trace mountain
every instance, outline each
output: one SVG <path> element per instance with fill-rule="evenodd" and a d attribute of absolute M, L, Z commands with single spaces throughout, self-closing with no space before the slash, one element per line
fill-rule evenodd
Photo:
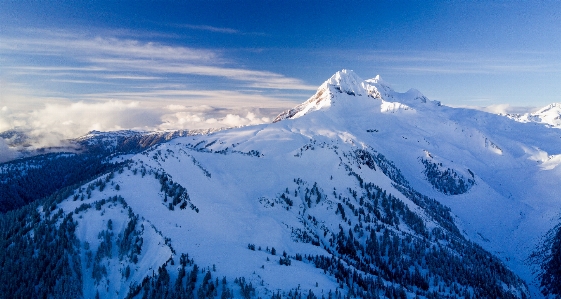
<path fill-rule="evenodd" d="M 0 293 L 13 297 L 26 293 L 34 296 L 158 298 L 260 298 L 334 297 L 385 298 L 542 298 L 537 266 L 527 260 L 559 221 L 561 185 L 561 130 L 518 122 L 507 117 L 474 110 L 448 107 L 427 99 L 417 90 L 398 93 L 379 77 L 363 81 L 353 72 L 345 69 L 328 79 L 309 100 L 279 115 L 273 123 L 176 138 L 150 146 L 144 150 L 116 153 L 110 157 L 114 167 L 83 182 L 67 186 L 47 197 L 1 216 Z"/>
<path fill-rule="evenodd" d="M 344 94 L 361 97 L 364 96 L 380 100 L 384 105 L 381 109 L 385 112 L 395 112 L 399 110 L 408 110 L 412 109 L 406 104 L 413 102 L 419 102 L 426 103 L 428 99 L 419 92 L 413 89 L 404 94 L 397 93 L 392 89 L 378 76 L 372 79 L 364 81 L 352 71 L 348 70 L 342 70 L 334 75 L 328 80 L 321 85 L 315 95 L 302 104 L 282 113 L 275 118 L 274 122 L 289 118 L 297 118 L 309 112 L 321 109 L 325 107 L 329 107 L 340 99 L 344 99 L 344 97 L 335 97 L 339 94 Z M 434 101 L 433 104 L 439 106 L 440 102 Z M 400 102 L 395 102 L 396 97 L 400 99 Z"/>
<path fill-rule="evenodd" d="M 561 128 L 561 103 L 553 103 L 549 105 L 540 109 L 536 112 L 532 113 L 518 114 L 506 114 L 506 116 L 514 120 L 521 122 L 527 123 L 532 122 L 536 123 L 545 124 L 549 126 L 557 128 Z"/>
<path fill-rule="evenodd" d="M 119 166 L 126 156 L 139 152 L 149 147 L 179 137 L 206 134 L 220 130 L 186 130 L 145 132 L 141 131 L 123 130 L 124 131 L 103 132 L 93 131 L 81 137 L 63 141 L 64 146 L 55 147 L 25 149 L 19 153 L 24 157 L 0 164 L 0 212 L 5 212 L 19 208 L 31 202 L 49 195 L 60 189 L 85 181 L 114 169 Z M 6 131 L 1 136 L 10 136 L 11 143 L 17 143 L 19 139 L 25 141 L 30 139 L 24 132 L 14 131 Z"/>
<path fill-rule="evenodd" d="M 28 135 L 28 132 L 22 129 L 16 129 L 0 132 L 0 138 L 4 139 L 7 145 L 18 152 L 14 158 L 3 163 L 8 162 L 17 158 L 25 158 L 54 153 L 68 152 L 71 153 L 108 153 L 113 154 L 127 152 L 135 152 L 165 141 L 178 137 L 185 136 L 203 134 L 207 134 L 226 129 L 220 128 L 217 129 L 177 130 L 155 131 L 121 130 L 108 132 L 92 131 L 83 136 L 76 138 L 61 140 L 57 146 L 41 147 L 34 145 L 35 138 Z"/>

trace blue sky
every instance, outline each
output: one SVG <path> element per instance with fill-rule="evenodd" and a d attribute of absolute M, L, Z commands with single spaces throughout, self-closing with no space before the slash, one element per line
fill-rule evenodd
<path fill-rule="evenodd" d="M 56 131 L 60 138 L 83 134 L 91 129 L 111 130 L 126 128 L 162 129 L 239 125 L 267 122 L 278 112 L 306 100 L 320 84 L 341 68 L 351 69 L 365 79 L 380 75 L 398 91 L 417 88 L 429 98 L 453 106 L 487 106 L 515 111 L 517 107 L 540 107 L 561 100 L 561 2 L 513 1 L 290 1 L 0 1 L 0 131 L 15 128 L 27 128 L 39 135 L 48 130 Z"/>

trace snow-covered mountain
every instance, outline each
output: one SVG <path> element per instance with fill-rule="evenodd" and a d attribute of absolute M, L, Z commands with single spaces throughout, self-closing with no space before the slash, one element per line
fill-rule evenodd
<path fill-rule="evenodd" d="M 218 128 L 216 129 L 178 130 L 152 131 L 122 130 L 106 132 L 92 131 L 82 136 L 76 138 L 61 140 L 57 146 L 43 147 L 34 145 L 34 137 L 30 137 L 26 131 L 21 129 L 16 129 L 0 132 L 0 136 L 9 147 L 14 150 L 14 158 L 7 161 L 1 159 L 0 161 L 7 162 L 12 160 L 32 157 L 45 154 L 65 152 L 76 153 L 92 152 L 113 154 L 127 152 L 136 152 L 159 143 L 167 141 L 177 137 L 206 134 L 226 129 L 227 128 Z"/>
<path fill-rule="evenodd" d="M 506 116 L 517 121 L 526 123 L 531 122 L 543 124 L 553 127 L 557 128 L 561 128 L 561 103 L 552 103 L 545 107 L 544 107 L 533 113 L 515 114 L 506 114 Z"/>
<path fill-rule="evenodd" d="M 3 273 L 11 273 L 8 261 L 61 271 L 61 278 L 52 280 L 51 294 L 64 294 L 74 297 L 157 297 L 246 298 L 285 297 L 442 298 L 542 298 L 529 256 L 541 244 L 543 236 L 559 222 L 561 183 L 561 130 L 514 121 L 506 117 L 469 109 L 451 108 L 427 99 L 418 91 L 396 92 L 379 77 L 363 81 L 353 72 L 345 69 L 328 79 L 309 100 L 279 115 L 273 123 L 176 138 L 127 157 L 128 161 L 89 181 L 64 190 L 21 211 L 7 215 L 25 223 L 3 221 L 4 237 Z M 60 253 L 60 263 L 43 265 L 33 252 L 25 256 L 22 241 Z M 33 275 L 29 284 L 38 295 L 46 283 Z M 0 274 L 3 282 L 20 279 L 17 275 Z M 52 245 L 48 236 L 65 240 Z M 9 283 L 0 292 L 10 294 Z"/>
<path fill-rule="evenodd" d="M 0 164 L 0 213 L 2 213 L 19 208 L 35 200 L 49 195 L 59 189 L 64 188 L 104 173 L 116 167 L 115 163 L 157 144 L 179 137 L 206 134 L 219 131 L 222 129 L 206 130 L 144 131 L 127 130 L 106 132 L 93 131 L 78 138 L 66 140 L 58 147 L 38 148 L 31 146 L 25 147 L 19 152 L 20 158 Z M 8 131 L 0 134 L 0 136 L 10 136 L 9 140 L 15 144 L 19 140 L 25 141 L 30 139 L 23 131 Z"/>
<path fill-rule="evenodd" d="M 419 91 L 412 89 L 405 94 L 397 93 L 382 80 L 380 76 L 364 81 L 352 71 L 348 70 L 342 70 L 334 75 L 320 86 L 316 94 L 305 102 L 299 105 L 294 108 L 284 112 L 277 116 L 274 122 L 289 118 L 296 118 L 306 114 L 306 113 L 328 107 L 339 100 L 339 98 L 344 99 L 344 97 L 335 97 L 339 94 L 343 94 L 360 97 L 364 96 L 379 100 L 383 103 L 382 112 L 396 112 L 399 110 L 412 110 L 407 104 L 418 102 L 426 103 L 427 99 Z M 433 101 L 432 103 L 439 106 L 441 102 Z M 396 97 L 401 100 L 396 103 Z"/>

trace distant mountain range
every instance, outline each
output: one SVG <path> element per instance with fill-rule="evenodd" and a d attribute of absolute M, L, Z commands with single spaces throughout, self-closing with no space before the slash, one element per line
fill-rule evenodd
<path fill-rule="evenodd" d="M 95 132 L 71 141 L 73 151 L 44 154 L 0 164 L 0 226 L 0 293 L 6 296 L 109 298 L 438 298 L 544 298 L 544 294 L 559 297 L 561 281 L 553 266 L 561 237 L 556 237 L 561 209 L 561 131 L 559 127 L 559 104 L 553 104 L 531 115 L 497 115 L 471 109 L 452 108 L 430 100 L 415 89 L 399 94 L 378 76 L 364 81 L 351 71 L 343 70 L 330 77 L 309 100 L 279 115 L 273 123 L 216 131 L 137 132 L 133 131 Z"/>

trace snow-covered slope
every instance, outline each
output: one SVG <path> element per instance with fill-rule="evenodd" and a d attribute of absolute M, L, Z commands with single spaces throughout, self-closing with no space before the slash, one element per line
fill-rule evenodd
<path fill-rule="evenodd" d="M 39 210 L 42 218 L 56 217 L 50 211 L 61 209 L 61 215 L 71 215 L 75 221 L 83 279 L 82 293 L 87 299 L 98 293 L 104 298 L 148 294 L 163 287 L 202 296 L 266 297 L 303 295 L 395 298 L 399 296 L 433 298 L 449 296 L 477 298 L 541 298 L 531 266 L 526 261 L 545 233 L 557 223 L 561 205 L 558 196 L 561 192 L 561 131 L 475 110 L 451 108 L 429 100 L 416 90 L 398 93 L 378 77 L 364 81 L 351 71 L 343 70 L 327 80 L 309 100 L 278 116 L 274 123 L 222 131 L 207 135 L 179 137 L 132 156 L 128 165 L 116 172 L 105 175 L 71 192 L 69 197 L 44 204 Z"/>
<path fill-rule="evenodd" d="M 561 103 L 553 103 L 545 107 L 544 107 L 533 113 L 517 114 L 507 114 L 506 116 L 517 121 L 526 123 L 531 122 L 539 123 L 551 126 L 557 128 L 561 128 Z"/>

